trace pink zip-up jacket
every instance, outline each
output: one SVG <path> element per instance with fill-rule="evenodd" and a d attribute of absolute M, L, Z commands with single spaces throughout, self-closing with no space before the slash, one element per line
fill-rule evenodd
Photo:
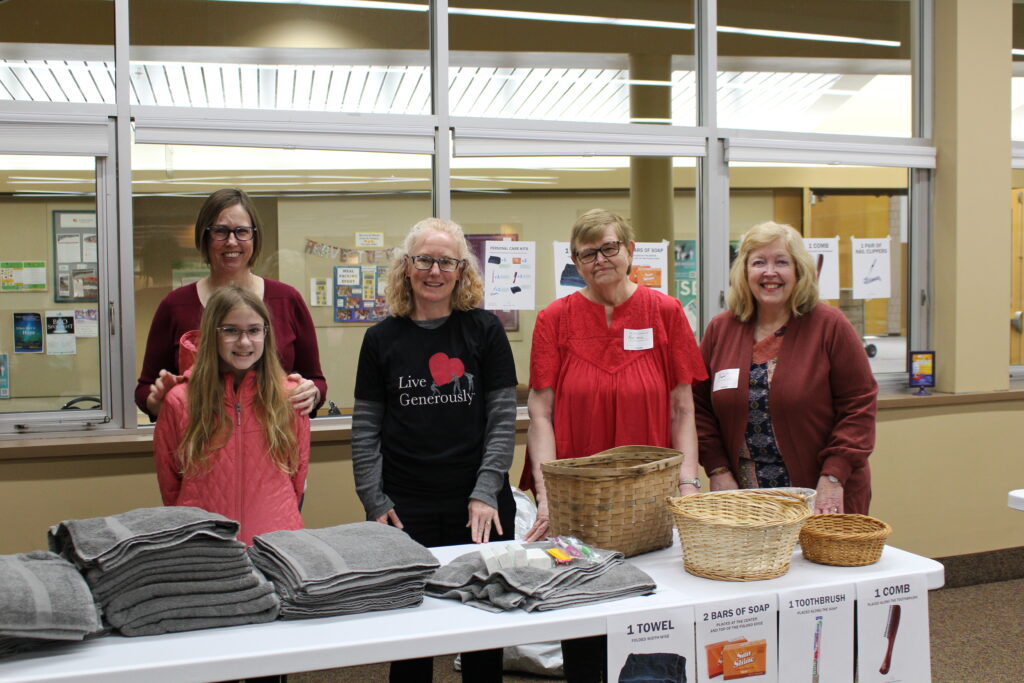
<path fill-rule="evenodd" d="M 254 536 L 276 530 L 304 528 L 298 507 L 304 488 L 308 467 L 310 438 L 308 416 L 296 413 L 295 426 L 300 465 L 294 476 L 282 471 L 270 458 L 254 405 L 257 388 L 255 372 L 248 372 L 236 392 L 231 375 L 224 375 L 224 398 L 226 411 L 233 419 L 232 433 L 226 444 L 211 456 L 212 467 L 202 475 L 183 477 L 178 463 L 177 450 L 188 424 L 187 383 L 178 384 L 167 393 L 155 428 L 154 449 L 156 472 L 164 505 L 196 506 L 240 522 L 239 539 L 250 545 Z M 286 380 L 286 391 L 296 383 Z M 187 334 L 181 339 L 184 347 Z"/>

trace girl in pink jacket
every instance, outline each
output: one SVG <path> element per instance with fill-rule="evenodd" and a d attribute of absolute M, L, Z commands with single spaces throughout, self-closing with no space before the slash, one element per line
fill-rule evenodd
<path fill-rule="evenodd" d="M 174 386 L 167 394 L 155 429 L 154 446 L 157 474 L 164 505 L 196 506 L 240 522 L 239 539 L 250 545 L 254 536 L 275 530 L 304 528 L 298 507 L 304 489 L 309 453 L 309 418 L 293 410 L 287 396 L 290 388 L 277 356 L 268 310 L 255 294 L 231 284 L 212 294 L 203 313 L 194 364 L 185 374 L 186 381 Z M 182 337 L 182 349 L 195 346 L 193 333 Z"/>

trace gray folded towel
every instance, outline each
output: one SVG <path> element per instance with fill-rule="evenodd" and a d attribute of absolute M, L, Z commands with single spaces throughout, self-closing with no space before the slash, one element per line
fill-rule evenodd
<path fill-rule="evenodd" d="M 277 597 L 272 592 L 269 597 L 275 603 L 263 611 L 246 613 L 231 616 L 201 617 L 190 616 L 180 617 L 168 617 L 154 623 L 138 625 L 127 625 L 121 628 L 120 632 L 126 636 L 144 636 L 186 631 L 250 624 L 265 623 L 274 621 L 278 615 Z"/>
<path fill-rule="evenodd" d="M 232 578 L 201 581 L 184 580 L 180 581 L 165 581 L 146 585 L 119 593 L 103 605 L 105 613 L 112 622 L 116 615 L 146 602 L 165 597 L 174 597 L 197 596 L 200 600 L 210 598 L 208 594 L 227 595 L 246 590 L 267 582 L 251 569 Z"/>
<path fill-rule="evenodd" d="M 261 579 L 256 585 L 246 589 L 219 593 L 191 594 L 155 597 L 115 612 L 108 612 L 107 616 L 111 624 L 124 632 L 124 625 L 134 626 L 152 623 L 166 619 L 177 619 L 199 617 L 230 617 L 261 612 L 269 608 L 272 603 L 276 607 L 279 601 L 272 584 Z"/>
<path fill-rule="evenodd" d="M 179 568 L 170 567 L 137 574 L 122 582 L 113 581 L 104 581 L 102 585 L 93 585 L 92 590 L 95 599 L 104 606 L 116 596 L 140 587 L 169 582 L 203 582 L 224 579 L 239 578 L 252 572 L 252 565 L 246 556 L 232 561 L 199 566 L 192 564 Z"/>
<path fill-rule="evenodd" d="M 540 611 L 562 608 L 649 593 L 657 586 L 649 575 L 623 560 L 621 553 L 607 553 L 602 561 L 594 564 L 577 563 L 545 569 L 530 567 L 508 568 L 489 573 L 478 552 L 470 552 L 457 558 L 437 571 L 427 584 L 426 594 L 433 597 L 455 599 L 478 608 L 496 612 L 521 608 L 527 611 Z"/>
<path fill-rule="evenodd" d="M 120 582 L 140 573 L 146 573 L 155 567 L 182 567 L 206 564 L 217 565 L 226 561 L 247 561 L 246 545 L 240 541 L 230 541 L 217 538 L 193 538 L 176 545 L 163 549 L 148 549 L 128 564 L 108 569 L 91 567 L 84 571 L 86 579 L 94 590 L 105 582 Z"/>
<path fill-rule="evenodd" d="M 72 564 L 53 553 L 45 551 L 36 551 L 26 554 L 0 556 L 0 635 L 21 638 L 39 638 L 63 640 L 82 640 L 86 635 L 103 630 L 100 615 L 86 582 Z"/>
<path fill-rule="evenodd" d="M 172 547 L 197 536 L 234 540 L 240 524 L 220 515 L 185 505 L 152 508 L 143 508 L 108 517 L 64 521 L 50 528 L 48 535 L 49 548 L 83 568 L 97 566 L 104 569 L 114 568 L 132 560 L 135 556 L 144 551 Z"/>

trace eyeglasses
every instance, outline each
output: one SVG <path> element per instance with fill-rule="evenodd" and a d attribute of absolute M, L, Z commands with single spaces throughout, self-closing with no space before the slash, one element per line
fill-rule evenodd
<path fill-rule="evenodd" d="M 252 326 L 244 329 L 228 325 L 226 326 L 218 326 L 217 329 L 222 340 L 230 343 L 239 341 L 243 334 L 252 342 L 260 342 L 264 340 L 267 329 L 267 325 L 259 326 Z"/>
<path fill-rule="evenodd" d="M 430 270 L 436 262 L 441 272 L 454 272 L 464 263 L 463 259 L 444 257 L 436 258 L 425 255 L 417 255 L 415 256 L 408 256 L 412 261 L 415 268 L 419 270 Z"/>
<path fill-rule="evenodd" d="M 582 263 L 590 263 L 596 260 L 598 253 L 602 254 L 605 258 L 610 258 L 617 255 L 620 251 L 622 241 L 613 241 L 604 243 L 599 247 L 576 252 L 576 259 Z"/>
<path fill-rule="evenodd" d="M 205 229 L 210 235 L 211 239 L 218 241 L 226 241 L 230 235 L 234 235 L 237 241 L 247 241 L 252 240 L 257 229 L 249 226 L 242 226 L 234 228 L 229 228 L 225 226 L 209 226 Z"/>

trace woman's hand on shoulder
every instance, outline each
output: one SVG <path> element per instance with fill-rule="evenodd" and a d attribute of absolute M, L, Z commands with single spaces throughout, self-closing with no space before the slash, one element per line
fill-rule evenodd
<path fill-rule="evenodd" d="M 152 415 L 157 416 L 159 413 L 166 395 L 175 385 L 184 381 L 184 375 L 175 375 L 166 370 L 160 370 L 154 383 L 150 385 L 149 393 L 146 400 L 146 405 Z"/>
<path fill-rule="evenodd" d="M 489 541 L 491 526 L 493 524 L 499 536 L 503 534 L 497 509 L 477 499 L 470 499 L 468 507 L 468 521 L 466 527 L 471 529 L 472 543 L 485 543 Z"/>
<path fill-rule="evenodd" d="M 319 402 L 319 391 L 312 380 L 304 378 L 298 373 L 291 373 L 286 377 L 290 380 L 297 382 L 289 394 L 289 399 L 294 409 L 305 415 L 311 413 L 314 407 Z"/>
<path fill-rule="evenodd" d="M 404 527 L 393 507 L 380 517 L 377 517 L 375 521 L 382 524 L 393 526 L 399 529 L 403 529 Z"/>

